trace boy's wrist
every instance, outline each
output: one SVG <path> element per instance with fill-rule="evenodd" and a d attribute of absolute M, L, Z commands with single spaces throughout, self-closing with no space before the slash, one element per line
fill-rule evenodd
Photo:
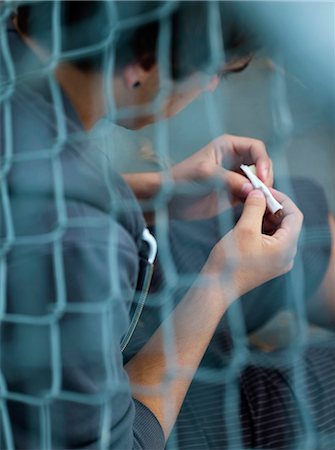
<path fill-rule="evenodd" d="M 133 191 L 136 197 L 140 200 L 147 200 L 155 196 L 160 189 L 162 184 L 162 172 L 145 172 L 143 173 L 129 173 L 121 174 Z"/>

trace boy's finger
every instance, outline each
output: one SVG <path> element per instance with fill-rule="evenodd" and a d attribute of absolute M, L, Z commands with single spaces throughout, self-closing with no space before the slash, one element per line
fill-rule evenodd
<path fill-rule="evenodd" d="M 251 191 L 248 195 L 246 200 L 244 206 L 241 216 L 237 224 L 238 227 L 242 227 L 246 229 L 253 230 L 261 232 L 262 228 L 263 219 L 266 208 L 266 202 L 264 194 L 260 190 L 256 189 Z"/>

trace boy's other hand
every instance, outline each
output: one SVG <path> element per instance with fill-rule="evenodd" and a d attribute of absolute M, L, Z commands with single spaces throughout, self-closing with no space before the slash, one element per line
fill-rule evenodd
<path fill-rule="evenodd" d="M 253 189 L 251 183 L 242 173 L 240 169 L 240 164 L 255 165 L 257 175 L 267 186 L 271 187 L 273 183 L 273 172 L 272 163 L 267 153 L 264 143 L 254 139 L 229 135 L 222 135 L 188 158 L 172 167 L 171 174 L 176 185 L 175 194 L 170 205 L 171 216 L 186 219 L 205 219 L 216 215 L 239 202 L 244 201 L 249 192 Z"/>

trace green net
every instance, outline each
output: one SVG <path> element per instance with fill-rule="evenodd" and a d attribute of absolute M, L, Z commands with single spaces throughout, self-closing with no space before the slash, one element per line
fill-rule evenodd
<path fill-rule="evenodd" d="M 55 420 L 64 425 L 64 436 L 56 435 L 58 445 L 68 445 L 66 423 L 71 404 L 83 409 L 82 432 L 86 437 L 87 416 L 98 408 L 99 448 L 111 448 L 111 424 L 120 406 L 113 400 L 120 394 L 130 395 L 128 378 L 118 378 L 114 368 L 122 363 L 118 343 L 112 341 L 119 326 L 114 314 L 122 301 L 130 303 L 133 297 L 122 280 L 122 258 L 119 253 L 120 221 L 124 214 L 139 214 L 135 200 L 114 196 L 115 185 L 110 171 L 132 173 L 158 171 L 169 168 L 224 132 L 261 137 L 267 142 L 278 176 L 306 173 L 315 178 L 313 163 L 300 166 L 306 155 L 291 148 L 311 129 L 316 129 L 315 141 L 322 135 L 325 156 L 319 156 L 319 170 L 330 201 L 333 184 L 333 103 L 326 101 L 330 83 L 324 86 L 317 103 L 312 94 L 306 103 L 302 100 L 311 83 L 320 86 L 313 72 L 300 85 L 299 74 L 291 77 L 264 57 L 257 60 L 231 84 L 222 83 L 216 93 L 203 96 L 190 108 L 169 121 L 160 120 L 144 131 L 133 132 L 113 125 L 116 121 L 136 118 L 144 110 L 160 119 L 160 107 L 172 91 L 171 62 L 168 56 L 171 43 L 171 18 L 179 2 L 131 2 L 123 17 L 114 2 L 106 2 L 104 14 L 113 25 L 105 32 L 97 29 L 97 38 L 83 47 L 76 47 L 76 39 L 65 51 L 61 25 L 62 2 L 52 2 L 50 54 L 37 69 L 27 61 L 17 61 L 10 44 L 9 23 L 19 2 L 0 2 L 1 63 L 0 94 L 1 113 L 0 210 L 0 317 L 1 343 L 0 400 L 1 446 L 10 449 L 16 448 L 13 422 L 17 422 L 15 430 L 34 430 L 34 444 L 43 449 L 53 448 Z M 304 361 L 312 330 L 307 322 L 305 306 L 309 277 L 313 278 L 313 267 L 325 264 L 317 249 L 329 246 L 328 225 L 320 221 L 303 232 L 300 245 L 316 256 L 310 273 L 304 270 L 304 253 L 298 253 L 296 268 L 279 290 L 285 301 L 274 312 L 279 318 L 269 336 L 258 332 L 270 317 L 250 325 L 259 296 L 260 308 L 279 292 L 259 290 L 249 309 L 239 302 L 233 304 L 220 323 L 217 347 L 225 354 L 200 366 L 193 379 L 200 387 L 194 411 L 201 411 L 199 423 L 212 422 L 213 427 L 224 428 L 224 439 L 215 444 L 209 440 L 205 445 L 196 435 L 185 443 L 176 430 L 167 444 L 169 448 L 246 448 L 243 436 L 245 423 L 241 415 L 241 373 L 249 366 L 276 372 L 289 370 L 301 432 L 290 448 L 303 449 L 334 448 L 335 435 L 329 432 L 322 407 L 318 425 L 308 399 L 311 388 Z M 171 221 L 169 205 L 175 185 L 167 169 L 161 187 L 154 197 L 141 203 L 144 212 L 154 210 L 156 219 L 154 231 L 159 251 L 161 285 L 150 291 L 145 308 L 128 350 L 135 353 L 161 322 L 163 327 L 164 345 L 168 368 L 163 382 L 151 393 L 167 391 L 179 368 L 176 361 L 173 324 L 168 315 L 194 281 L 204 256 L 196 253 L 212 241 L 205 223 Z M 120 35 L 153 20 L 160 22 L 157 55 L 161 84 L 159 94 L 151 103 L 116 110 L 112 79 L 116 71 L 113 47 Z M 104 55 L 104 93 L 108 112 L 89 134 L 73 126 L 64 94 L 52 74 L 59 61 L 76 60 L 98 52 Z M 219 12 L 220 2 L 206 2 L 206 11 L 209 73 L 217 68 L 224 58 L 223 33 Z M 97 386 L 64 387 L 64 353 L 69 367 L 76 365 L 76 351 L 82 356 L 88 376 L 97 380 Z M 48 92 L 49 108 L 29 91 L 22 94 L 21 87 L 28 83 L 40 82 L 42 76 Z M 235 223 L 235 212 L 217 217 L 215 236 L 225 234 Z M 87 184 L 78 187 L 71 179 L 71 167 L 77 167 Z M 105 188 L 97 203 L 92 188 L 100 176 Z M 284 177 L 278 187 L 296 196 L 294 184 Z M 255 20 L 261 29 L 265 19 L 271 25 L 271 11 L 263 11 Z M 86 259 L 92 246 L 97 262 L 93 272 Z M 187 185 L 179 187 L 187 200 L 197 187 Z M 22 116 L 31 120 L 22 130 L 16 126 Z M 182 413 L 179 427 L 187 429 L 187 413 Z M 75 257 L 68 256 L 69 241 L 75 242 Z M 279 68 L 288 64 L 284 54 L 276 59 Z M 65 164 L 65 150 L 69 144 L 73 152 Z M 263 93 L 265 100 L 253 97 L 252 90 Z M 282 356 L 268 352 L 285 346 Z M 113 204 L 102 203 L 107 191 Z M 47 137 L 39 126 L 43 124 L 49 129 Z M 331 373 L 326 385 L 332 393 Z M 17 62 L 26 66 L 24 72 L 17 69 Z M 314 115 L 301 110 L 314 107 Z M 332 370 L 330 360 L 323 372 Z M 219 416 L 224 424 L 214 425 Z M 213 414 L 214 402 L 220 411 Z M 166 404 L 166 414 L 174 405 Z M 246 112 L 247 99 L 252 107 Z M 71 280 L 70 271 L 78 273 Z M 140 10 L 144 3 L 150 6 Z"/>

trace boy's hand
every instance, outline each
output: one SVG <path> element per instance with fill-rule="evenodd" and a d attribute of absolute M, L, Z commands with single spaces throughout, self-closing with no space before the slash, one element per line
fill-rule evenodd
<path fill-rule="evenodd" d="M 219 275 L 225 273 L 225 282 L 230 279 L 232 283 L 232 288 L 236 290 L 238 296 L 266 282 L 291 270 L 296 253 L 298 240 L 303 220 L 303 215 L 293 202 L 285 195 L 272 189 L 272 193 L 283 206 L 283 215 L 280 219 L 274 218 L 269 221 L 264 217 L 266 206 L 265 198 L 260 190 L 252 190 L 247 197 L 241 217 L 234 228 L 214 247 L 206 264 L 206 273 Z M 265 222 L 271 222 L 271 234 L 265 234 L 264 228 Z"/>
<path fill-rule="evenodd" d="M 273 176 L 272 163 L 262 142 L 254 139 L 227 135 L 223 135 L 212 142 L 185 160 L 172 167 L 171 172 L 173 178 L 176 183 L 176 194 L 170 206 L 170 210 L 173 216 L 191 219 L 202 219 L 216 215 L 239 201 L 243 201 L 252 189 L 252 185 L 241 172 L 239 168 L 241 164 L 255 164 L 258 177 L 270 188 L 273 183 Z M 186 193 L 180 190 L 184 186 Z"/>

